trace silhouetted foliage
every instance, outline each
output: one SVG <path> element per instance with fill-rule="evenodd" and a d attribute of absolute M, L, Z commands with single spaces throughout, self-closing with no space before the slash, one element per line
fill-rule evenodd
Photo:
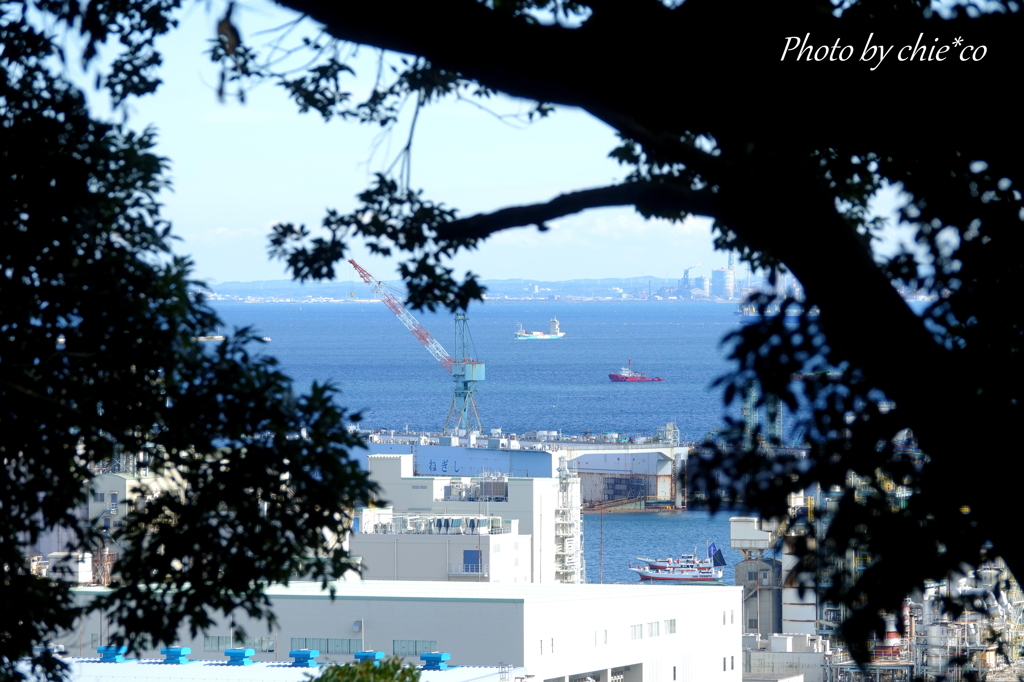
<path fill-rule="evenodd" d="M 313 682 L 420 682 L 420 672 L 413 665 L 406 665 L 400 657 L 394 657 L 380 661 L 366 661 L 340 665 L 333 665 L 323 668 L 317 676 L 313 678 Z"/>
<path fill-rule="evenodd" d="M 0 57 L 5 76 L 0 95 L 0 259 L 0 455 L 3 461 L 0 601 L 5 615 L 0 630 L 0 679 L 19 679 L 16 663 L 60 630 L 71 629 L 82 610 L 102 610 L 119 626 L 110 635 L 134 648 L 142 641 L 172 643 L 181 624 L 202 630 L 219 614 L 242 608 L 255 617 L 273 618 L 262 585 L 301 575 L 327 581 L 348 568 L 347 555 L 328 546 L 325 539 L 345 532 L 353 503 L 366 500 L 374 488 L 347 451 L 362 444 L 348 429 L 351 420 L 335 404 L 333 388 L 315 384 L 309 395 L 296 395 L 273 359 L 263 355 L 250 329 L 204 349 L 198 337 L 217 333 L 220 322 L 189 280 L 190 263 L 169 250 L 169 225 L 161 218 L 156 196 L 166 185 L 166 161 L 151 152 L 154 136 L 92 119 L 81 94 L 55 72 L 59 51 L 52 32 L 39 28 L 38 9 L 70 22 L 74 20 L 98 42 L 108 30 L 126 31 L 126 54 L 115 59 L 107 84 L 116 100 L 153 89 L 148 65 L 159 61 L 145 43 L 172 23 L 163 13 L 172 5 L 85 3 L 3 3 Z M 89 606 L 76 605 L 67 582 L 30 575 L 25 550 L 43 534 L 59 527 L 72 534 L 67 551 L 93 551 L 111 542 L 119 553 L 116 569 L 121 584 Z M 107 534 L 96 521 L 75 514 L 87 502 L 88 484 L 99 468 L 142 455 L 151 473 L 174 473 L 186 488 L 183 496 L 150 491 L 148 505 L 130 511 Z M 64 664 L 45 651 L 32 660 L 47 676 L 60 676 Z"/>

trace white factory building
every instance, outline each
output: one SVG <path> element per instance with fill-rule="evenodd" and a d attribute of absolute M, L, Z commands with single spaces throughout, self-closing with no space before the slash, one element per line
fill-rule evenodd
<path fill-rule="evenodd" d="M 429 580 L 510 583 L 585 583 L 579 479 L 563 466 L 554 478 L 520 478 L 494 474 L 483 476 L 415 476 L 412 454 L 372 455 L 368 458 L 369 476 L 380 486 L 379 507 L 359 510 L 347 548 L 351 555 L 360 558 L 362 574 L 366 580 Z"/>
<path fill-rule="evenodd" d="M 334 599 L 314 581 L 267 588 L 278 621 L 273 629 L 240 613 L 193 639 L 185 627 L 176 646 L 191 647 L 193 659 L 225 659 L 224 652 L 243 628 L 248 638 L 244 646 L 255 649 L 254 661 L 287 661 L 289 649 L 319 648 L 319 662 L 351 662 L 356 651 L 377 650 L 418 664 L 420 653 L 436 651 L 451 653 L 450 665 L 522 667 L 539 682 L 580 682 L 589 677 L 598 682 L 741 682 L 742 667 L 740 587 L 702 586 L 517 584 L 392 581 L 337 581 Z M 106 644 L 110 628 L 95 613 L 83 620 L 79 628 L 56 640 L 70 656 L 95 655 L 96 646 Z M 107 587 L 75 588 L 78 599 L 87 601 L 107 591 Z M 154 652 L 139 652 L 145 657 L 158 657 Z"/>

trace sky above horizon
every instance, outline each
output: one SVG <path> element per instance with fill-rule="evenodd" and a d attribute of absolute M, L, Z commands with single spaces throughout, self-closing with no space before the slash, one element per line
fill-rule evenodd
<path fill-rule="evenodd" d="M 346 213 L 356 207 L 356 195 L 370 185 L 374 174 L 390 166 L 406 139 L 406 124 L 387 137 L 377 128 L 339 120 L 324 122 L 317 113 L 300 114 L 281 88 L 267 83 L 248 92 L 245 105 L 230 97 L 222 104 L 216 97 L 218 69 L 205 55 L 224 7 L 221 3 L 192 3 L 182 14 L 182 25 L 158 43 L 165 56 L 160 75 L 164 82 L 156 94 L 131 101 L 129 122 L 136 130 L 151 125 L 159 132 L 156 152 L 169 158 L 173 190 L 161 196 L 177 239 L 176 252 L 192 256 L 196 277 L 209 283 L 282 279 L 289 277 L 282 262 L 269 260 L 267 252 L 269 230 L 276 222 L 302 223 L 316 232 L 328 207 Z M 424 188 L 426 198 L 458 208 L 461 216 L 517 205 L 547 201 L 561 193 L 606 185 L 620 180 L 628 171 L 607 157 L 618 141 L 613 130 L 584 112 L 564 107 L 529 125 L 515 125 L 468 102 L 449 99 L 421 110 L 412 152 L 412 186 Z M 691 218 L 679 223 L 644 219 L 631 208 L 596 209 L 553 221 L 545 234 L 534 228 L 507 229 L 451 262 L 459 276 L 469 269 L 484 279 L 526 279 L 555 280 L 652 275 L 676 279 L 689 267 L 700 264 L 690 275 L 705 275 L 726 265 L 729 254 L 713 250 L 710 218 Z M 234 16 L 245 43 L 259 48 L 273 36 L 258 31 L 285 23 L 290 15 L 264 1 L 237 3 Z M 348 255 L 380 279 L 395 279 L 398 259 L 376 256 L 356 242 Z M 350 86 L 357 92 L 373 83 L 377 53 L 363 47 L 352 61 L 357 73 Z M 499 97 L 485 102 L 493 112 L 524 113 L 530 104 Z M 779 221 L 793 209 L 786 197 L 780 197 Z M 882 213 L 890 210 L 896 195 L 892 191 L 880 201 Z M 103 94 L 90 96 L 95 108 L 104 110 Z M 349 279 L 347 264 L 338 269 L 339 279 Z M 889 249 L 906 233 L 886 239 Z"/>

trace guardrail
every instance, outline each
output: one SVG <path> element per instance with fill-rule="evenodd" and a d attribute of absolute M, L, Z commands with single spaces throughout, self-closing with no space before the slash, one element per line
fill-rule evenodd
<path fill-rule="evenodd" d="M 487 577 L 489 574 L 489 565 L 485 563 L 473 564 L 467 564 L 459 563 L 457 564 L 448 564 L 448 575 L 453 576 L 462 576 Z"/>

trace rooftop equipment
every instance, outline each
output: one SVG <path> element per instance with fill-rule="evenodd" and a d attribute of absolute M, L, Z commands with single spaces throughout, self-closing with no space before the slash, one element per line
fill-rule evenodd
<path fill-rule="evenodd" d="M 187 657 L 191 652 L 191 647 L 165 647 L 160 650 L 161 655 L 165 657 L 162 662 L 165 664 L 186 664 L 191 662 Z"/>
<path fill-rule="evenodd" d="M 124 654 L 128 651 L 127 646 L 99 646 L 96 651 L 100 654 L 100 662 L 109 663 L 123 663 L 126 661 Z"/>
<path fill-rule="evenodd" d="M 448 668 L 447 662 L 451 657 L 450 653 L 444 652 L 430 652 L 421 654 L 420 658 L 423 662 L 422 670 L 444 670 Z"/>
<path fill-rule="evenodd" d="M 246 666 L 254 664 L 251 658 L 255 653 L 255 650 L 251 648 L 232 648 L 224 651 L 225 656 L 229 659 L 226 664 L 234 666 Z"/>
<path fill-rule="evenodd" d="M 354 654 L 355 659 L 361 663 L 369 661 L 372 661 L 376 667 L 380 667 L 380 661 L 385 658 L 385 652 L 381 651 L 359 651 Z"/>
<path fill-rule="evenodd" d="M 288 655 L 294 660 L 291 664 L 292 667 L 316 667 L 319 665 L 314 659 L 320 655 L 320 651 L 315 649 L 290 650 Z"/>

